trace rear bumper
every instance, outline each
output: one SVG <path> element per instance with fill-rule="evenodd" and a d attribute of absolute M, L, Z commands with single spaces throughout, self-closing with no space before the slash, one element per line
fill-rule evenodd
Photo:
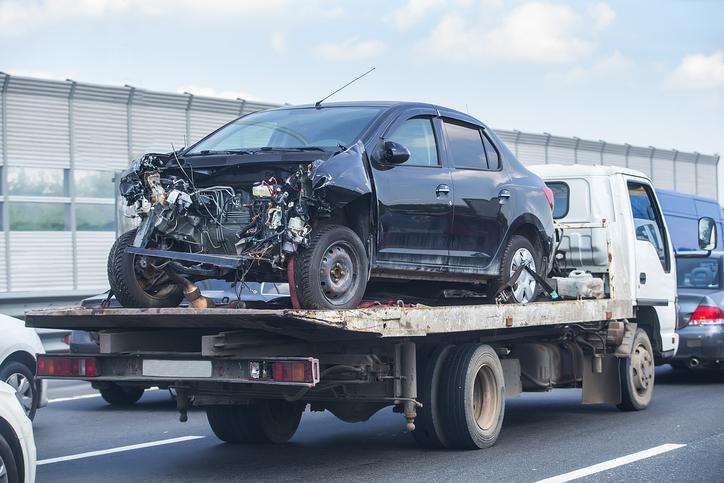
<path fill-rule="evenodd" d="M 711 325 L 707 326 L 688 326 L 677 331 L 680 338 L 679 348 L 673 360 L 678 361 L 687 361 L 693 358 L 699 359 L 702 362 L 717 362 L 724 359 L 724 325 Z"/>

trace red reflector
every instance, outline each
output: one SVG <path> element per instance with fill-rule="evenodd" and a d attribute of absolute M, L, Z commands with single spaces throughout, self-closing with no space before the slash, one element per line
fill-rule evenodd
<path fill-rule="evenodd" d="M 690 325 L 707 325 L 720 324 L 724 323 L 724 315 L 718 307 L 710 306 L 699 306 L 691 316 Z"/>
<path fill-rule="evenodd" d="M 553 191 L 547 186 L 545 186 L 544 189 L 545 194 L 551 209 L 552 210 L 554 209 L 555 201 Z"/>
<path fill-rule="evenodd" d="M 315 378 L 313 372 L 313 364 L 311 360 L 305 361 L 277 361 L 272 363 L 272 379 L 281 382 L 300 382 L 315 383 Z"/>
<path fill-rule="evenodd" d="M 37 367 L 37 376 L 62 377 L 97 377 L 99 374 L 97 360 L 95 357 L 77 357 L 51 356 L 38 354 Z"/>

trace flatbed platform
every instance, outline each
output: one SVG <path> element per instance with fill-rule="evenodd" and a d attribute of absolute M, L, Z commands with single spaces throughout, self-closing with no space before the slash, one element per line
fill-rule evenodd
<path fill-rule="evenodd" d="M 436 334 L 581 323 L 632 318 L 634 305 L 628 300 L 600 299 L 594 300 L 546 301 L 525 304 L 394 307 L 385 306 L 360 309 L 338 310 L 252 309 L 213 308 L 199 309 L 181 307 L 154 309 L 122 308 L 96 308 L 74 307 L 55 309 L 31 310 L 26 315 L 27 327 L 44 328 L 90 330 L 129 329 L 215 329 L 223 330 L 256 329 L 277 332 L 297 332 L 303 338 L 303 332 L 343 332 L 376 337 L 417 337 Z"/>

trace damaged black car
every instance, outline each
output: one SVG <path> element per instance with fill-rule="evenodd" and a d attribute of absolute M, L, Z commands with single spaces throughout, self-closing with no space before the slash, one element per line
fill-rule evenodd
<path fill-rule="evenodd" d="M 401 291 L 437 293 L 446 287 L 459 287 L 494 295 L 515 274 L 510 300 L 524 303 L 534 300 L 540 287 L 530 272 L 517 270 L 523 264 L 544 277 L 552 264 L 553 239 L 552 194 L 538 177 L 527 170 L 488 127 L 468 115 L 453 110 L 422 103 L 363 102 L 287 107 L 249 114 L 226 125 L 189 148 L 163 154 L 148 153 L 135 160 L 122 176 L 119 188 L 133 216 L 141 217 L 139 227 L 120 236 L 109 253 L 108 268 L 110 286 L 118 301 L 125 307 L 174 307 L 185 297 L 190 301 L 200 296 L 193 283 L 205 279 L 223 279 L 240 288 L 247 282 L 288 282 L 292 307 L 324 310 L 359 307 L 369 285 L 393 284 Z"/>

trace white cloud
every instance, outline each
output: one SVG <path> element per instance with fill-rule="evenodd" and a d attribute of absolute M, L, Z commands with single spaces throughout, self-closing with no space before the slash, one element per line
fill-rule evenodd
<path fill-rule="evenodd" d="M 200 96 L 233 99 L 243 99 L 249 101 L 259 101 L 261 100 L 244 91 L 238 90 L 221 90 L 211 87 L 206 87 L 193 84 L 185 86 L 179 87 L 176 90 L 177 93 L 188 93 Z"/>
<path fill-rule="evenodd" d="M 587 12 L 594 21 L 594 28 L 597 30 L 603 30 L 613 23 L 616 17 L 616 12 L 607 4 L 603 2 L 601 2 L 590 5 Z"/>
<path fill-rule="evenodd" d="M 353 60 L 362 60 L 376 57 L 382 54 L 386 49 L 386 44 L 378 40 L 374 39 L 362 40 L 358 37 L 354 37 L 340 42 L 330 42 L 321 44 L 317 46 L 316 51 L 317 55 L 323 59 L 330 61 Z"/>
<path fill-rule="evenodd" d="M 560 73 L 554 73 L 547 76 L 548 80 L 554 83 L 558 83 L 572 85 L 594 79 L 620 78 L 630 74 L 634 67 L 634 63 L 620 52 L 616 51 L 611 55 L 595 62 L 588 66 L 577 66 Z"/>
<path fill-rule="evenodd" d="M 407 0 L 407 2 L 393 11 L 386 19 L 399 29 L 404 30 L 408 29 L 417 23 L 431 11 L 444 6 L 448 2 L 445 0 Z"/>
<path fill-rule="evenodd" d="M 458 61 L 495 60 L 514 62 L 563 63 L 575 61 L 589 54 L 593 49 L 594 43 L 586 33 L 587 27 L 586 18 L 567 6 L 538 1 L 532 1 L 520 5 L 512 9 L 501 19 L 489 18 L 484 15 L 476 22 L 470 22 L 461 13 L 450 13 L 445 15 L 433 31 L 431 36 L 420 44 L 419 50 L 427 55 L 431 53 L 441 58 Z M 493 29 L 487 25 L 499 25 Z M 595 21 L 588 19 L 588 24 Z"/>
<path fill-rule="evenodd" d="M 671 87 L 685 89 L 709 89 L 713 88 L 724 87 L 724 51 L 719 51 L 708 56 L 700 53 L 686 55 L 667 80 L 667 84 Z"/>
<path fill-rule="evenodd" d="M 334 7 L 324 11 L 323 10 L 322 15 L 328 18 L 339 18 L 343 16 L 344 16 L 344 9 L 341 7 Z"/>
<path fill-rule="evenodd" d="M 275 16 L 275 18 L 287 11 L 286 0 L 205 0 L 203 2 L 192 0 L 19 0 L 2 0 L 0 4 L 0 36 L 18 35 L 51 25 L 73 20 L 94 20 L 126 14 L 134 16 L 167 18 L 177 16 L 222 19 L 235 18 L 246 19 L 250 16 Z"/>
<path fill-rule="evenodd" d="M 276 31 L 271 34 L 270 42 L 272 50 L 277 53 L 282 53 L 286 52 L 287 45 L 286 38 L 286 33 L 281 31 Z"/>

